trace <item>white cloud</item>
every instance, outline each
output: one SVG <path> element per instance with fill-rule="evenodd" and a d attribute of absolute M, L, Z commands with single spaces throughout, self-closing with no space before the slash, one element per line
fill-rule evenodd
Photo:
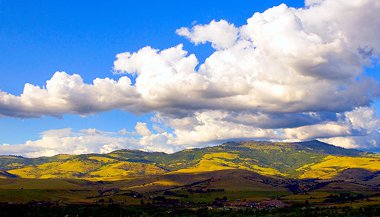
<path fill-rule="evenodd" d="M 285 136 L 289 140 L 298 140 L 319 139 L 322 141 L 346 148 L 357 148 L 373 150 L 380 148 L 380 118 L 377 117 L 374 108 L 366 107 L 360 107 L 362 108 L 357 108 L 352 111 L 343 113 L 337 122 L 330 122 L 297 128 L 287 129 L 284 130 Z"/>
<path fill-rule="evenodd" d="M 303 9 L 290 8 L 283 4 L 261 13 L 256 13 L 248 20 L 246 25 L 235 27 L 223 20 L 195 26 L 190 30 L 185 28 L 177 32 L 188 32 L 195 43 L 210 41 L 215 44 L 223 44 L 223 50 L 217 50 L 202 63 L 197 71 L 198 60 L 194 54 L 190 54 L 180 45 L 160 51 L 147 46 L 134 53 L 129 52 L 118 54 L 113 66 L 116 72 L 136 75 L 136 83 L 132 85 L 129 77 L 121 77 L 118 81 L 111 79 L 95 79 L 92 84 L 85 84 L 79 75 L 69 75 L 63 72 L 57 72 L 46 84 L 46 89 L 26 83 L 23 93 L 19 97 L 0 91 L 0 113 L 4 116 L 19 116 L 23 117 L 47 115 L 55 116 L 67 113 L 86 114 L 115 109 L 122 109 L 138 113 L 159 112 L 176 116 L 192 115 L 196 111 L 207 110 L 244 111 L 267 113 L 297 113 L 327 111 L 342 112 L 369 105 L 374 97 L 379 94 L 379 84 L 372 79 L 362 74 L 363 68 L 369 64 L 371 58 L 378 57 L 380 46 L 376 30 L 380 25 L 380 19 L 377 15 L 379 3 L 364 0 L 354 2 L 326 0 Z M 232 37 L 219 32 L 234 32 Z M 228 40 L 222 40 L 217 37 L 233 38 Z M 200 40 L 196 35 L 205 35 Z M 362 31 L 352 31 L 358 27 Z M 349 17 L 347 13 L 357 14 Z"/>
<path fill-rule="evenodd" d="M 142 148 L 134 138 L 122 137 L 114 135 L 114 133 L 97 131 L 97 133 L 93 133 L 93 129 L 78 131 L 80 132 L 74 132 L 69 129 L 60 129 L 56 130 L 50 130 L 41 133 L 41 138 L 34 141 L 28 141 L 23 144 L 4 146 L 5 145 L 0 146 L 0 154 L 4 154 L 21 155 L 29 157 L 48 156 L 59 154 L 72 154 L 95 153 L 103 153 L 118 149 L 126 148 L 131 149 L 140 149 Z"/>
<path fill-rule="evenodd" d="M 332 122 L 328 122 L 326 123 L 312 125 L 296 128 L 290 128 L 284 129 L 285 136 L 287 139 L 296 140 L 308 140 L 318 138 L 318 139 L 323 138 L 335 137 L 340 136 L 346 136 L 351 135 L 351 127 L 348 125 Z"/>
<path fill-rule="evenodd" d="M 129 132 L 123 129 L 118 132 L 106 132 L 95 129 L 86 129 L 75 132 L 68 128 L 45 131 L 41 133 L 41 139 L 33 141 L 28 141 L 23 144 L 14 145 L 4 144 L 0 146 L 0 154 L 8 154 L 21 155 L 29 157 L 48 156 L 64 153 L 71 154 L 94 153 L 107 153 L 119 149 L 135 149 L 147 151 L 157 151 L 170 153 L 190 147 L 202 147 L 206 145 L 212 145 L 231 140 L 252 139 L 282 141 L 300 141 L 316 139 L 346 148 L 357 148 L 373 150 L 380 146 L 380 119 L 376 115 L 373 108 L 358 108 L 340 115 L 336 121 L 328 121 L 291 128 L 260 128 L 249 122 L 240 122 L 239 117 L 224 111 L 214 111 L 196 112 L 194 117 L 174 118 L 166 117 L 159 114 L 153 119 L 155 123 L 164 124 L 173 129 L 173 134 L 161 130 L 154 133 L 148 128 L 146 123 L 140 122 L 136 123 L 135 132 Z M 246 114 L 247 119 L 254 119 L 258 116 Z M 155 124 L 155 129 L 160 125 Z"/>
<path fill-rule="evenodd" d="M 321 8 L 327 11 L 335 11 L 338 6 L 323 4 L 306 9 L 295 9 L 282 5 L 254 15 L 249 19 L 247 24 L 239 27 L 240 37 L 223 50 L 217 50 L 201 64 L 198 71 L 194 70 L 197 62 L 195 56 L 187 54 L 181 45 L 161 51 L 146 47 L 134 53 L 119 54 L 114 67 L 120 73 L 137 74 L 136 87 L 151 110 L 167 113 L 177 113 L 181 115 L 201 109 L 248 110 L 267 112 L 311 112 L 325 110 L 336 112 L 348 111 L 360 106 L 368 106 L 373 96 L 379 94 L 379 88 L 376 82 L 362 75 L 363 67 L 369 63 L 369 56 L 363 56 L 361 48 L 372 49 L 371 57 L 378 55 L 379 44 L 369 42 L 367 37 L 360 38 L 352 35 L 350 29 L 355 28 L 348 23 L 336 26 L 334 22 L 345 22 L 340 16 L 332 16 L 328 22 L 316 25 L 320 12 L 316 9 Z M 357 12 L 360 16 L 352 18 L 351 22 L 356 22 L 377 13 L 373 8 L 368 14 L 363 12 L 369 5 L 364 4 L 352 9 L 352 4 L 341 2 L 339 9 L 344 14 L 343 8 Z M 196 35 L 202 32 L 207 36 L 217 22 L 213 21 L 209 24 L 194 26 L 192 34 Z M 359 34 L 376 35 L 373 27 L 380 26 L 380 22 L 371 21 L 373 25 Z M 177 32 L 187 36 L 190 30 L 183 28 Z M 196 44 L 205 41 L 191 38 Z M 375 9 L 378 5 L 372 5 Z"/>
<path fill-rule="evenodd" d="M 41 132 L 40 135 L 43 137 L 61 137 L 59 138 L 69 136 L 73 133 L 72 132 L 70 128 L 65 128 L 61 129 L 54 129 Z"/>
<path fill-rule="evenodd" d="M 379 130 L 380 123 L 380 119 L 376 117 L 376 112 L 374 108 L 364 107 L 360 107 L 362 108 L 357 108 L 352 111 L 348 112 L 345 114 L 347 122 L 350 122 L 354 128 L 359 129 L 365 129 L 369 131 L 372 131 Z"/>
<path fill-rule="evenodd" d="M 320 140 L 327 143 L 334 144 L 334 145 L 346 148 L 352 148 L 365 150 L 374 151 L 379 151 L 380 141 L 380 134 L 377 130 L 377 132 L 373 132 L 364 136 L 363 135 L 359 136 L 336 137 L 321 139 Z"/>
<path fill-rule="evenodd" d="M 228 48 L 234 45 L 238 37 L 238 29 L 234 25 L 227 22 L 228 21 L 222 20 L 218 21 L 212 20 L 210 24 L 204 25 L 196 25 L 191 29 L 183 27 L 176 30 L 178 35 L 186 37 L 196 44 L 203 44 L 207 42 L 211 42 L 212 46 L 216 49 L 221 49 Z"/>
<path fill-rule="evenodd" d="M 0 155 L 20 155 L 29 157 L 52 156 L 58 154 L 74 154 L 97 153 L 107 153 L 121 149 L 134 149 L 148 151 L 174 152 L 184 148 L 176 145 L 171 145 L 167 140 L 172 136 L 166 132 L 155 134 L 147 134 L 149 130 L 144 123 L 138 123 L 136 126 L 136 132 L 130 133 L 126 135 L 122 135 L 116 132 L 107 132 L 94 129 L 85 129 L 77 131 L 73 131 L 69 128 L 51 130 L 45 131 L 41 133 L 41 138 L 33 141 L 29 140 L 22 144 L 15 144 L 11 145 L 7 144 L 0 145 Z M 137 134 L 141 134 L 141 128 L 143 128 L 147 128 L 142 130 L 145 134 L 141 137 L 136 136 Z"/>
<path fill-rule="evenodd" d="M 139 143 L 144 147 L 143 150 L 161 152 L 172 153 L 179 150 L 183 149 L 183 147 L 172 143 L 173 135 L 166 132 L 162 132 L 164 133 L 160 133 L 143 136 L 140 139 Z"/>
<path fill-rule="evenodd" d="M 346 112 L 345 117 L 346 115 L 346 122 L 351 125 L 353 129 L 358 132 L 345 137 L 337 137 L 327 138 L 322 141 L 331 143 L 340 146 L 348 148 L 357 148 L 373 150 L 377 150 L 380 146 L 380 118 L 377 117 L 374 108 L 358 108 L 350 112 Z"/>
<path fill-rule="evenodd" d="M 22 117 L 37 117 L 45 115 L 54 116 L 59 116 L 66 113 L 85 115 L 102 111 L 111 110 L 117 108 L 134 110 L 130 108 L 138 105 L 140 100 L 136 91 L 131 85 L 130 79 L 125 76 L 116 81 L 108 78 L 102 79 L 96 78 L 92 84 L 85 84 L 79 74 L 69 75 L 64 72 L 56 72 L 51 79 L 46 82 L 46 87 L 36 86 L 26 83 L 23 92 L 20 96 L 13 95 L 0 91 L 0 112 L 3 116 Z"/>
<path fill-rule="evenodd" d="M 183 119 L 185 123 L 180 123 L 181 119 L 175 120 L 174 126 L 170 125 L 171 122 L 169 120 L 169 125 L 175 129 L 174 133 L 176 134 L 175 143 L 185 145 L 210 144 L 214 141 L 222 141 L 230 139 L 256 138 L 257 139 L 274 139 L 278 137 L 276 134 L 275 130 L 269 129 L 262 129 L 251 125 L 247 125 L 239 123 L 236 123 L 226 120 L 229 115 L 227 112 L 217 111 L 208 111 L 204 112 L 196 112 L 192 120 L 189 122 L 188 118 Z M 191 125 L 186 124 L 191 122 Z"/>
<path fill-rule="evenodd" d="M 308 0 L 304 8 L 290 8 L 283 4 L 269 9 L 262 13 L 255 13 L 243 26 L 236 26 L 224 20 L 212 21 L 208 24 L 179 28 L 177 33 L 191 40 L 195 45 L 210 42 L 215 51 L 200 65 L 196 56 L 187 52 L 181 44 L 161 51 L 148 46 L 137 51 L 118 54 L 114 63 L 114 69 L 116 73 L 136 76 L 134 85 L 126 75 L 117 81 L 112 79 L 95 79 L 92 84 L 86 84 L 79 75 L 69 75 L 63 72 L 57 72 L 46 84 L 46 89 L 26 83 L 23 93 L 19 97 L 0 91 L 0 116 L 35 117 L 46 115 L 57 116 L 68 113 L 84 115 L 114 109 L 121 109 L 136 113 L 146 113 L 155 112 L 157 124 L 170 128 L 173 132 L 163 132 L 161 127 L 154 126 L 156 133 L 149 130 L 145 123 L 137 123 L 136 130 L 141 137 L 137 143 L 153 150 L 172 150 L 188 145 L 210 144 L 217 141 L 240 138 L 272 139 L 277 140 L 303 140 L 319 138 L 344 146 L 373 147 L 378 145 L 379 138 L 378 134 L 379 122 L 371 106 L 372 101 L 380 94 L 379 84 L 372 78 L 365 75 L 362 70 L 380 55 L 380 42 L 377 31 L 380 27 L 380 2 L 371 0 Z M 72 150 L 80 152 L 93 150 L 82 146 Z M 96 137 L 100 135 L 96 132 L 81 132 L 88 136 Z M 119 135 L 127 135 L 126 131 L 121 131 Z M 50 137 L 43 136 L 42 140 Z"/>
<path fill-rule="evenodd" d="M 150 136 L 152 134 L 150 130 L 148 128 L 146 123 L 138 122 L 137 123 L 135 127 L 136 132 L 140 135 L 143 136 Z"/>
<path fill-rule="evenodd" d="M 117 132 L 121 135 L 125 135 L 132 134 L 134 133 L 128 131 L 128 130 L 124 128 L 120 130 Z"/>

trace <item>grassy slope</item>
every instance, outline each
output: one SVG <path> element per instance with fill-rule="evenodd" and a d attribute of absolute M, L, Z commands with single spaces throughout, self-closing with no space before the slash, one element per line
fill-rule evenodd
<path fill-rule="evenodd" d="M 380 158 L 366 157 L 357 157 L 335 156 L 330 156 L 325 157 L 321 162 L 306 165 L 298 169 L 298 170 L 303 172 L 300 178 L 312 178 L 329 179 L 334 177 L 345 170 L 355 168 L 360 169 L 364 169 L 370 171 L 375 172 L 380 170 Z"/>
<path fill-rule="evenodd" d="M 108 154 L 62 155 L 30 159 L 21 157 L 9 156 L 0 156 L 0 169 L 5 171 L 23 178 L 61 178 L 97 180 L 117 180 L 147 176 L 161 175 L 166 173 L 173 174 L 198 173 L 222 170 L 237 169 L 251 171 L 268 176 L 278 176 L 298 178 L 332 178 L 346 169 L 359 168 L 374 171 L 380 170 L 380 158 L 376 155 L 358 151 L 340 148 L 317 141 L 298 143 L 247 142 L 232 142 L 217 146 L 198 149 L 185 150 L 173 154 L 157 153 L 149 153 L 140 151 L 120 150 Z M 169 184 L 161 181 L 162 186 Z"/>

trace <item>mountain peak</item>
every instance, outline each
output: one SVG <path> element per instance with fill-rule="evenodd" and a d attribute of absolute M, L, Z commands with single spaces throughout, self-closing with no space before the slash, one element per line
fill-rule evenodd
<path fill-rule="evenodd" d="M 294 143 L 301 149 L 305 149 L 305 148 L 315 152 L 319 152 L 321 153 L 334 155 L 345 156 L 361 156 L 365 154 L 366 152 L 354 149 L 349 149 L 322 142 L 318 140 L 309 140 L 311 141 L 298 142 Z"/>

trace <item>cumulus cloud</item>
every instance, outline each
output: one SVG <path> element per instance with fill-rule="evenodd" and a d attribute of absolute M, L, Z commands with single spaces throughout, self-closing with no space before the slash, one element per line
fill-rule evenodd
<path fill-rule="evenodd" d="M 93 133 L 94 129 L 84 130 L 77 132 L 73 132 L 71 129 L 67 128 L 66 129 L 50 130 L 41 133 L 41 138 L 38 140 L 25 142 L 24 144 L 0 146 L 0 153 L 4 154 L 21 155 L 29 157 L 48 156 L 59 154 L 72 154 L 95 153 L 106 153 L 118 149 L 126 148 L 137 149 L 141 148 L 136 140 L 132 138 L 118 137 L 108 132 L 101 132 Z"/>
<path fill-rule="evenodd" d="M 46 82 L 46 87 L 41 87 L 26 83 L 24 89 L 21 95 L 17 96 L 0 91 L 0 114 L 4 116 L 19 117 L 58 116 L 66 113 L 85 115 L 117 108 L 126 109 L 139 105 L 139 95 L 131 85 L 131 80 L 125 76 L 116 81 L 108 78 L 102 79 L 98 78 L 94 80 L 92 84 L 88 84 L 84 83 L 80 75 L 76 74 L 70 75 L 64 72 L 56 72 L 51 79 Z"/>
<path fill-rule="evenodd" d="M 141 127 L 146 127 L 146 123 L 138 123 L 136 126 L 136 131 L 128 134 L 122 134 L 115 132 L 108 132 L 95 129 L 86 129 L 75 131 L 69 128 L 49 130 L 40 133 L 40 139 L 34 141 L 30 140 L 22 144 L 16 144 L 12 145 L 6 144 L 0 145 L 0 155 L 20 155 L 28 157 L 53 156 L 59 154 L 74 154 L 97 153 L 107 153 L 121 149 L 131 149 L 147 151 L 160 151 L 170 153 L 184 148 L 182 147 L 168 144 L 167 139 L 170 137 L 168 133 L 146 134 L 146 133 L 142 136 L 136 136 L 141 133 Z M 148 128 L 143 130 L 149 130 Z"/>
<path fill-rule="evenodd" d="M 181 35 L 188 37 L 197 44 L 208 41 L 215 44 L 226 44 L 223 50 L 218 49 L 201 64 L 197 71 L 198 61 L 194 54 L 188 54 L 181 44 L 161 51 L 150 47 L 145 47 L 134 53 L 129 52 L 118 54 L 114 66 L 115 72 L 137 75 L 136 82 L 132 85 L 130 79 L 125 76 L 116 81 L 111 79 L 95 79 L 92 84 L 85 84 L 79 75 L 69 75 L 63 72 L 57 72 L 46 84 L 44 89 L 27 83 L 22 94 L 18 97 L 1 91 L 0 100 L 1 115 L 8 116 L 59 115 L 65 113 L 87 114 L 112 109 L 123 109 L 135 112 L 150 112 L 155 111 L 175 115 L 188 115 L 201 110 L 255 111 L 265 113 L 292 113 L 329 111 L 334 112 L 342 112 L 369 105 L 374 97 L 379 94 L 379 85 L 372 79 L 362 75 L 363 68 L 369 64 L 372 58 L 378 57 L 380 45 L 376 36 L 376 30 L 380 25 L 380 19 L 377 15 L 379 3 L 372 1 L 353 1 L 355 2 L 324 0 L 300 9 L 290 8 L 283 4 L 261 13 L 255 13 L 244 26 L 237 27 L 222 20 L 203 25 L 196 25 L 192 29 L 182 28 L 176 31 Z M 219 37 L 232 38 L 228 40 L 215 39 Z M 227 37 L 229 32 L 233 32 L 233 37 Z M 355 12 L 356 16 L 346 14 Z M 222 43 L 218 41 L 229 41 L 229 43 Z M 361 31 L 353 32 L 358 27 Z"/>
<path fill-rule="evenodd" d="M 352 127 L 356 132 L 349 135 L 343 136 L 334 137 L 323 139 L 323 141 L 340 146 L 348 148 L 357 148 L 373 150 L 378 150 L 380 145 L 380 119 L 376 115 L 375 108 L 358 108 L 350 112 L 346 112 L 346 123 Z"/>
<path fill-rule="evenodd" d="M 227 112 L 215 111 L 198 112 L 192 117 L 175 119 L 156 114 L 156 121 L 160 120 L 173 128 L 175 137 L 170 140 L 170 144 L 184 145 L 193 144 L 200 146 L 207 144 L 216 144 L 220 142 L 237 139 L 247 139 L 254 138 L 260 140 L 285 141 L 293 142 L 318 139 L 335 145 L 347 148 L 358 148 L 372 150 L 376 150 L 380 145 L 380 134 L 379 130 L 380 124 L 380 120 L 376 115 L 374 108 L 366 107 L 361 107 L 348 112 L 338 114 L 335 121 L 325 120 L 302 126 L 296 127 L 268 128 L 261 128 L 256 125 L 249 122 L 241 122 L 238 116 L 234 116 Z M 254 119 L 258 116 L 244 116 L 248 119 Z"/>
<path fill-rule="evenodd" d="M 176 30 L 177 34 L 188 38 L 192 42 L 196 44 L 203 44 L 207 42 L 211 43 L 213 48 L 217 49 L 221 49 L 228 48 L 234 45 L 238 37 L 238 29 L 234 25 L 227 22 L 228 21 L 222 20 L 218 21 L 212 20 L 209 24 L 205 25 L 196 25 L 191 29 L 184 27 Z"/>
<path fill-rule="evenodd" d="M 79 75 L 69 75 L 63 72 L 57 72 L 42 88 L 27 83 L 22 94 L 17 96 L 4 92 L 0 92 L 0 115 L 18 117 L 58 116 L 67 113 L 84 115 L 112 109 L 121 109 L 137 113 L 155 113 L 156 131 L 152 132 L 145 123 L 137 123 L 135 132 L 141 136 L 138 143 L 154 148 L 154 144 L 166 144 L 165 147 L 204 144 L 231 139 L 246 138 L 293 141 L 312 139 L 322 139 L 341 146 L 370 148 L 378 146 L 380 141 L 378 133 L 379 122 L 370 104 L 380 95 L 380 89 L 377 81 L 363 73 L 364 69 L 372 64 L 380 55 L 380 41 L 376 30 L 380 28 L 380 2 L 371 0 L 306 0 L 304 8 L 292 8 L 282 4 L 248 18 L 246 24 L 238 26 L 223 20 L 177 29 L 177 34 L 188 39 L 196 45 L 209 42 L 215 50 L 203 63 L 199 63 L 195 54 L 189 54 L 184 48 L 182 44 L 161 50 L 147 46 L 135 52 L 127 52 L 118 54 L 114 63 L 115 74 L 126 75 L 117 80 L 109 79 L 95 79 L 92 84 L 86 84 Z M 172 133 L 161 131 L 160 129 L 171 128 Z M 136 76 L 133 84 L 127 76 Z M 119 135 L 126 135 L 123 130 Z"/>
<path fill-rule="evenodd" d="M 376 35 L 374 27 L 380 26 L 380 22 L 376 15 L 378 4 L 371 1 L 353 4 L 341 1 L 334 5 L 327 0 L 308 8 L 299 9 L 289 8 L 284 4 L 267 10 L 263 13 L 256 13 L 248 19 L 247 24 L 238 28 L 228 25 L 223 21 L 194 26 L 191 30 L 184 28 L 177 30 L 179 34 L 188 37 L 196 44 L 208 41 L 215 43 L 216 39 L 210 39 L 215 35 L 221 37 L 229 34 L 216 34 L 223 31 L 230 32 L 219 26 L 229 26 L 237 31 L 229 45 L 217 50 L 204 61 L 196 72 L 197 60 L 193 54 L 188 56 L 182 45 L 160 51 L 146 47 L 134 53 L 118 54 L 114 69 L 120 73 L 137 74 L 136 87 L 152 109 L 162 112 L 182 115 L 203 109 L 214 110 L 220 109 L 234 111 L 244 110 L 271 113 L 317 112 L 321 111 L 344 112 L 358 107 L 370 105 L 371 101 L 379 92 L 378 84 L 372 79 L 362 75 L 363 68 L 370 63 L 370 57 L 378 57 L 380 45 L 375 41 L 371 42 L 369 35 Z M 352 22 L 365 27 L 363 31 L 355 34 L 351 32 L 355 27 Z M 346 22 L 347 10 L 358 15 L 350 16 L 350 20 Z M 371 55 L 362 55 L 362 49 L 371 50 Z M 319 19 L 323 11 L 328 14 L 328 18 Z M 370 19 L 371 28 L 366 22 Z M 341 14 L 335 15 L 337 9 Z M 203 38 L 196 36 L 205 34 Z M 208 33 L 215 30 L 215 34 Z"/>
<path fill-rule="evenodd" d="M 143 136 L 150 136 L 152 134 L 150 130 L 148 128 L 146 123 L 138 122 L 135 127 L 136 132 L 140 135 Z"/>

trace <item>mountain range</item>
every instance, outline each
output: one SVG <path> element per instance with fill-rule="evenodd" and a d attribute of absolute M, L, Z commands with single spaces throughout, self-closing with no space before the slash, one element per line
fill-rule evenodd
<path fill-rule="evenodd" d="M 135 178 L 145 176 L 171 174 L 190 174 L 206 172 L 238 169 L 254 172 L 265 176 L 269 176 L 302 179 L 330 179 L 338 176 L 348 169 L 359 169 L 366 170 L 370 173 L 380 171 L 380 156 L 375 154 L 351 149 L 344 149 L 315 140 L 304 142 L 289 143 L 279 142 L 258 142 L 254 141 L 236 142 L 228 142 L 218 146 L 185 150 L 171 154 L 156 152 L 146 152 L 134 150 L 119 150 L 106 154 L 57 155 L 52 157 L 26 158 L 19 156 L 0 156 L 0 177 L 7 178 L 30 178 L 35 179 L 58 178 L 112 181 Z"/>
<path fill-rule="evenodd" d="M 315 140 L 295 143 L 254 141 L 228 142 L 217 146 L 185 150 L 171 154 L 156 152 L 148 152 L 133 150 L 119 150 L 106 154 L 92 154 L 70 155 L 62 154 L 50 157 L 28 158 L 20 156 L 0 156 L 0 203 L 29 203 L 35 201 L 44 201 L 68 204 L 92 204 L 107 201 L 114 203 L 139 206 L 142 202 L 167 206 L 175 204 L 185 207 L 189 205 L 202 206 L 213 204 L 221 198 L 229 198 L 221 202 L 227 206 L 239 204 L 245 207 L 247 203 L 277 199 L 284 204 L 308 203 L 319 206 L 331 205 L 330 200 L 342 201 L 352 206 L 375 205 L 380 203 L 380 154 L 341 148 Z M 348 196 L 338 194 L 350 192 L 349 197 L 353 200 L 344 199 Z"/>

